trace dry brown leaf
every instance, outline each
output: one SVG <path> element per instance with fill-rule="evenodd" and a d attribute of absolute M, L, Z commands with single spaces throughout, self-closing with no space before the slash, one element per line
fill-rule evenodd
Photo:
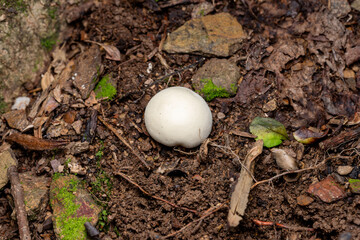
<path fill-rule="evenodd" d="M 41 86 L 43 91 L 47 89 L 54 80 L 54 76 L 51 74 L 50 69 L 50 67 L 48 70 L 43 76 L 41 80 Z"/>
<path fill-rule="evenodd" d="M 54 50 L 52 54 L 53 60 L 51 64 L 51 65 L 54 69 L 54 71 L 56 74 L 60 74 L 63 70 L 65 67 L 67 63 L 67 59 L 66 54 L 64 48 L 64 44 L 60 49 L 59 46 Z"/>
<path fill-rule="evenodd" d="M 8 141 L 14 142 L 22 146 L 27 149 L 31 150 L 35 150 L 39 151 L 56 149 L 65 145 L 70 142 L 63 140 L 47 140 L 34 137 L 29 135 L 17 133 L 14 133 L 9 136 L 5 139 Z"/>
<path fill-rule="evenodd" d="M 89 40 L 86 40 L 86 42 L 88 42 L 92 43 L 97 44 L 102 47 L 103 47 L 107 54 L 106 53 L 106 58 L 110 60 L 119 61 L 121 60 L 121 56 L 120 52 L 115 46 L 111 45 L 107 45 L 93 41 Z"/>

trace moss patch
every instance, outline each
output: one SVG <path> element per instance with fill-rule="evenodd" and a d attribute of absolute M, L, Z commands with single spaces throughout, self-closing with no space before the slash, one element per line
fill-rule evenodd
<path fill-rule="evenodd" d="M 54 189 L 54 197 L 53 201 L 55 200 L 59 201 L 64 208 L 61 215 L 57 216 L 55 221 L 60 231 L 59 235 L 62 240 L 75 240 L 86 239 L 86 230 L 84 224 L 86 222 L 90 222 L 92 219 L 85 217 L 76 217 L 77 210 L 79 209 L 80 205 L 75 203 L 75 197 L 74 192 L 76 192 L 80 183 L 78 180 L 72 179 L 67 181 L 65 187 L 59 188 Z"/>
<path fill-rule="evenodd" d="M 40 39 L 41 46 L 47 50 L 47 51 L 51 51 L 56 44 L 57 42 L 57 37 L 58 37 L 56 33 L 55 33 L 53 34 L 52 34 L 46 37 Z"/>
<path fill-rule="evenodd" d="M 0 114 L 1 114 L 5 113 L 8 107 L 7 105 L 2 97 L 0 97 Z"/>
<path fill-rule="evenodd" d="M 112 100 L 116 95 L 117 91 L 115 87 L 109 82 L 110 78 L 109 75 L 107 75 L 103 77 L 97 85 L 95 89 L 96 97 L 97 98 L 107 98 L 110 100 Z"/>
<path fill-rule="evenodd" d="M 201 82 L 205 84 L 204 85 L 203 88 L 199 91 L 197 92 L 203 95 L 206 101 L 210 101 L 215 98 L 220 97 L 230 97 L 230 93 L 224 88 L 216 85 L 212 82 L 212 79 L 202 79 Z"/>
<path fill-rule="evenodd" d="M 28 6 L 28 5 L 25 0 L 0 0 L 0 5 L 4 6 L 10 12 L 14 10 L 18 12 L 25 12 Z"/>

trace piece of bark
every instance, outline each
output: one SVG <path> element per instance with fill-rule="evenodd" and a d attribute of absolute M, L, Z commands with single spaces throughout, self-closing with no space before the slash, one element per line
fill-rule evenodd
<path fill-rule="evenodd" d="M 253 176 L 255 164 L 255 158 L 261 154 L 263 149 L 263 140 L 258 140 L 250 150 L 246 156 L 244 162 L 243 166 L 241 170 L 240 175 L 236 184 L 234 192 L 232 193 L 229 212 L 228 215 L 228 223 L 230 227 L 234 227 L 238 226 L 240 222 L 243 218 L 248 201 L 248 198 L 253 181 Z"/>
<path fill-rule="evenodd" d="M 337 135 L 333 137 L 327 139 L 319 143 L 320 148 L 324 150 L 335 148 L 341 144 L 344 143 L 348 142 L 356 138 L 360 135 L 360 127 L 347 131 L 344 131 Z"/>
<path fill-rule="evenodd" d="M 16 166 L 12 166 L 8 169 L 7 173 L 11 183 L 11 193 L 13 197 L 14 201 L 17 218 L 18 225 L 20 238 L 22 240 L 31 240 L 31 236 L 30 232 L 29 227 L 26 210 L 25 209 L 24 196 L 24 192 L 22 186 L 20 182 L 19 176 L 17 171 Z"/>
<path fill-rule="evenodd" d="M 14 142 L 19 144 L 25 148 L 31 150 L 36 150 L 40 151 L 45 150 L 50 150 L 62 147 L 69 143 L 68 141 L 62 140 L 48 140 L 37 138 L 33 136 L 24 134 L 17 133 L 15 132 L 8 136 L 6 139 L 8 141 Z"/>
<path fill-rule="evenodd" d="M 90 143 L 92 142 L 94 138 L 96 133 L 97 121 L 97 110 L 93 109 L 92 109 L 90 114 L 90 118 L 87 123 L 86 130 L 85 132 L 82 140 Z"/>

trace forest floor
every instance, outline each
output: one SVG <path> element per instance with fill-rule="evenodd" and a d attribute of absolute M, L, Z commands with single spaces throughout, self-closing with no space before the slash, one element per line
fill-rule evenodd
<path fill-rule="evenodd" d="M 64 40 L 53 53 L 53 59 L 57 59 L 63 67 L 58 72 L 53 60 L 49 68 L 57 85 L 46 78 L 23 91 L 32 100 L 25 114 L 35 128 L 22 132 L 39 138 L 74 142 L 89 141 L 89 148 L 84 152 L 38 149 L 13 138 L 9 141 L 17 159 L 19 172 L 33 172 L 51 179 L 57 170 L 50 162 L 55 159 L 64 167 L 63 174 L 77 174 L 102 210 L 96 227 L 100 232 L 100 239 L 322 239 L 348 239 L 345 234 L 351 234 L 352 239 L 360 239 L 360 197 L 352 185 L 359 178 L 360 142 L 359 138 L 360 86 L 360 14 L 346 0 L 326 1 L 311 0 L 255 1 L 213 1 L 210 15 L 227 11 L 241 24 L 247 36 L 238 50 L 227 57 L 240 68 L 241 78 L 238 82 L 237 94 L 231 98 L 216 98 L 208 103 L 213 115 L 213 127 L 208 141 L 200 147 L 192 149 L 165 146 L 152 139 L 147 132 L 143 116 L 147 103 L 160 90 L 173 86 L 193 87 L 191 76 L 208 60 L 215 56 L 160 51 L 165 37 L 191 19 L 192 10 L 202 1 L 159 1 L 143 0 L 131 1 L 107 0 L 87 3 L 70 10 L 78 17 L 71 20 Z M 271 117 L 284 125 L 289 136 L 279 147 L 291 153 L 302 171 L 296 181 L 288 181 L 280 176 L 255 186 L 251 189 L 245 214 L 238 227 L 230 228 L 227 221 L 230 199 L 243 160 L 256 141 L 249 134 L 249 125 L 255 117 Z M 111 99 L 85 98 L 77 84 L 75 72 L 94 65 L 94 61 L 100 61 L 102 67 L 95 70 L 100 79 L 107 75 L 116 89 L 116 95 Z M 10 182 L 0 194 L 0 239 L 14 239 L 18 237 L 16 220 L 11 217 Z M 283 172 L 276 164 L 270 149 L 264 147 L 255 164 L 254 177 L 258 182 L 269 179 Z M 54 229 L 44 228 L 44 220 L 53 213 L 49 204 L 29 223 L 33 239 L 55 239 Z M 295 140 L 292 133 L 301 128 L 313 127 L 325 133 L 315 143 L 306 145 Z M 5 140 L 11 128 L 3 116 L 0 134 Z M 316 186 L 321 193 L 311 190 L 315 183 L 321 183 L 330 177 L 336 189 L 321 184 Z M 85 172 L 77 172 L 68 166 L 69 155 Z M 47 101 L 51 95 L 54 103 L 34 107 L 40 98 Z M 116 47 L 120 52 L 119 58 L 111 54 L 111 47 Z M 339 165 L 351 168 L 347 173 L 339 172 Z M 39 126 L 31 122 L 36 118 L 43 121 Z M 330 200 L 319 195 L 330 194 Z M 90 91 L 97 86 L 89 84 Z M 92 60 L 95 53 L 100 59 Z M 47 90 L 37 90 L 45 85 Z"/>

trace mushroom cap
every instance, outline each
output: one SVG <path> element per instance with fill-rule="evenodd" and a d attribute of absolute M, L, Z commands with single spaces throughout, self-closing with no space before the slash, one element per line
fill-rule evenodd
<path fill-rule="evenodd" d="M 201 96 L 189 89 L 182 87 L 171 87 L 157 93 L 149 102 L 145 110 L 145 124 L 148 132 L 153 139 L 167 146 L 182 146 L 188 148 L 192 148 L 201 144 L 210 134 L 212 127 L 212 115 L 210 109 L 205 101 Z"/>

